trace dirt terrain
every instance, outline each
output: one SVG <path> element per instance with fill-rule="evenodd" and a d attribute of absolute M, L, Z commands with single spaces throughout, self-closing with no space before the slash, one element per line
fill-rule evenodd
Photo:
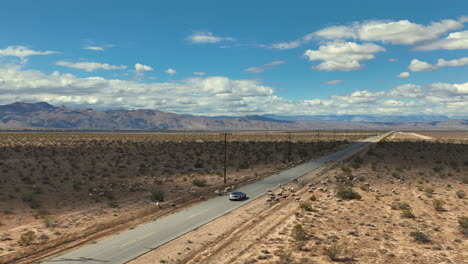
<path fill-rule="evenodd" d="M 0 264 L 51 247 L 65 244 L 78 239 L 83 242 L 88 235 L 96 235 L 104 230 L 121 225 L 123 229 L 137 223 L 171 212 L 172 203 L 179 207 L 191 202 L 199 201 L 214 195 L 214 190 L 223 188 L 224 137 L 218 133 L 141 134 L 109 133 L 0 133 Z M 296 132 L 291 134 L 290 155 L 288 164 L 288 134 L 279 132 L 245 133 L 235 133 L 228 136 L 227 155 L 228 185 L 239 185 L 263 177 L 306 160 L 334 151 L 370 134 L 327 132 Z M 163 200 L 160 210 L 156 205 L 156 200 Z"/>
<path fill-rule="evenodd" d="M 455 136 L 443 137 L 423 134 L 431 139 L 410 133 L 400 132 L 393 135 L 340 165 L 304 176 L 305 186 L 301 187 L 293 182 L 284 188 L 289 197 L 275 203 L 267 202 L 268 195 L 252 202 L 241 208 L 134 260 L 131 264 L 160 263 L 331 263 L 335 262 L 354 263 L 468 263 L 468 200 L 466 196 L 468 189 L 468 139 Z M 287 191 L 288 187 L 298 188 L 294 197 L 301 197 L 299 202 Z M 279 189 L 272 191 L 278 194 Z"/>

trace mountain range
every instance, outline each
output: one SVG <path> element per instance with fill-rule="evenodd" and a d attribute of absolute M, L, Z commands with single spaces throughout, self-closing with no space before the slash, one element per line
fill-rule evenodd
<path fill-rule="evenodd" d="M 136 110 L 121 110 L 123 109 L 101 111 L 88 108 L 74 109 L 63 106 L 57 107 L 44 102 L 32 103 L 17 102 L 7 105 L 0 105 L 0 130 L 16 130 L 29 129 L 38 130 L 51 129 L 74 130 L 298 130 L 321 129 L 447 129 L 468 129 L 468 120 L 460 119 L 451 119 L 446 116 L 382 116 L 360 115 L 321 115 L 299 116 L 280 116 L 271 114 L 243 116 L 239 117 L 219 116 L 213 117 L 171 113 L 157 110 L 140 109 Z"/>

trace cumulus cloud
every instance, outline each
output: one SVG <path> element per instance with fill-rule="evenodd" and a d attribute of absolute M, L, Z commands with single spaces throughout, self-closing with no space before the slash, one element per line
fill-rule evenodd
<path fill-rule="evenodd" d="M 349 39 L 358 40 L 367 42 L 372 41 L 380 41 L 385 43 L 414 45 L 422 42 L 436 39 L 442 35 L 454 30 L 462 28 L 465 21 L 462 18 L 458 20 L 448 19 L 437 22 L 432 22 L 427 25 L 423 25 L 404 20 L 395 21 L 387 20 L 374 20 L 362 22 L 355 22 L 347 26 L 342 25 L 338 26 L 333 26 L 324 28 L 315 32 L 310 33 L 296 40 L 288 42 L 278 42 L 270 45 L 271 48 L 280 49 L 289 49 L 296 48 L 304 44 L 309 42 L 313 39 L 324 39 L 335 40 L 340 39 L 344 40 Z"/>
<path fill-rule="evenodd" d="M 204 72 L 193 72 L 193 74 L 199 76 L 203 76 L 207 74 Z"/>
<path fill-rule="evenodd" d="M 468 57 L 463 57 L 463 58 L 451 60 L 447 61 L 443 59 L 439 59 L 437 63 L 437 66 L 440 67 L 447 67 L 445 66 L 453 67 L 464 66 L 468 65 Z"/>
<path fill-rule="evenodd" d="M 447 50 L 453 50 L 468 49 L 468 30 L 464 31 L 451 33 L 445 38 L 438 40 L 422 45 L 416 47 L 415 49 L 418 50 L 425 50 L 423 51 L 432 50 L 444 49 Z"/>
<path fill-rule="evenodd" d="M 143 72 L 148 71 L 153 71 L 153 68 L 149 66 L 138 63 L 136 63 L 134 67 L 136 72 L 141 72 L 139 73 Z"/>
<path fill-rule="evenodd" d="M 398 86 L 391 89 L 386 93 L 386 96 L 396 98 L 419 98 L 423 96 L 423 91 L 422 86 L 413 84 L 406 84 L 404 85 Z"/>
<path fill-rule="evenodd" d="M 30 102 L 45 101 L 55 105 L 66 105 L 72 107 L 90 107 L 100 109 L 119 108 L 134 109 L 138 108 L 155 109 L 171 112 L 210 115 L 240 115 L 269 113 L 301 115 L 320 114 L 396 114 L 400 113 L 411 114 L 449 114 L 466 115 L 468 83 L 456 84 L 439 83 L 423 86 L 408 84 L 392 88 L 387 91 L 370 91 L 361 89 L 348 94 L 336 95 L 324 98 L 305 98 L 304 100 L 294 101 L 277 96 L 274 88 L 264 85 L 258 80 L 235 80 L 225 76 L 197 77 L 166 82 L 138 82 L 134 80 L 122 80 L 97 77 L 80 78 L 72 74 L 56 72 L 49 74 L 34 70 L 25 70 L 19 65 L 0 65 L 0 105 L 19 101 L 26 101 Z"/>
<path fill-rule="evenodd" d="M 254 73 L 258 73 L 263 72 L 268 69 L 285 63 L 285 61 L 278 60 L 280 61 L 274 61 L 264 64 L 260 66 L 256 66 L 250 67 L 244 70 L 245 72 Z"/>
<path fill-rule="evenodd" d="M 374 53 L 386 51 L 384 47 L 371 43 L 358 44 L 354 42 L 335 41 L 333 42 L 327 42 L 320 46 L 318 50 L 307 50 L 304 55 L 308 57 L 310 61 L 319 60 L 323 62 L 313 68 L 320 71 L 349 71 L 362 69 L 364 67 L 359 63 L 364 60 L 370 60 L 375 58 Z"/>
<path fill-rule="evenodd" d="M 396 75 L 396 77 L 401 78 L 408 78 L 410 77 L 410 73 L 408 72 L 401 72 L 400 74 Z"/>
<path fill-rule="evenodd" d="M 413 59 L 410 63 L 408 67 L 407 67 L 410 71 L 417 72 L 433 71 L 437 69 L 437 67 L 429 63 L 415 59 Z"/>
<path fill-rule="evenodd" d="M 323 82 L 323 84 L 329 85 L 333 85 L 342 83 L 343 81 L 344 80 L 339 80 L 340 79 L 336 80 L 331 80 Z"/>
<path fill-rule="evenodd" d="M 227 37 L 223 37 L 215 36 L 213 33 L 209 32 L 194 32 L 193 34 L 187 37 L 187 38 L 190 42 L 198 44 L 203 43 L 218 43 L 224 41 L 233 41 L 234 39 L 235 38 Z"/>
<path fill-rule="evenodd" d="M 92 72 L 98 70 L 119 70 L 126 69 L 127 67 L 123 65 L 111 65 L 106 63 L 88 62 L 75 62 L 61 61 L 57 61 L 55 64 L 59 66 L 63 66 L 65 67 L 84 70 L 88 72 Z"/>
<path fill-rule="evenodd" d="M 168 68 L 165 72 L 171 76 L 175 75 L 177 73 L 176 70 L 172 69 L 173 68 Z"/>
<path fill-rule="evenodd" d="M 339 95 L 333 96 L 330 98 L 345 101 L 349 103 L 371 103 L 376 101 L 377 99 L 385 94 L 384 92 L 372 92 L 364 90 L 359 90 L 347 95 Z"/>
<path fill-rule="evenodd" d="M 0 49 L 0 57 L 3 56 L 8 57 L 6 56 L 17 57 L 23 59 L 29 56 L 40 55 L 46 55 L 55 54 L 59 52 L 53 51 L 36 51 L 24 46 L 8 46 L 8 47 L 4 49 Z"/>

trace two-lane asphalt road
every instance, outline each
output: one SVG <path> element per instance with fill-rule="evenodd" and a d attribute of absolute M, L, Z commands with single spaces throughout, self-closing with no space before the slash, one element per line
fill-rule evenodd
<path fill-rule="evenodd" d="M 302 164 L 248 185 L 239 188 L 239 191 L 245 192 L 249 196 L 249 200 L 241 202 L 230 202 L 226 196 L 217 197 L 200 203 L 167 216 L 161 218 L 156 221 L 144 224 L 132 229 L 105 239 L 94 244 L 87 245 L 58 257 L 49 260 L 43 263 L 61 263 L 68 264 L 75 263 L 79 264 L 88 263 L 110 263 L 115 264 L 127 262 L 170 241 L 239 207 L 247 202 L 255 199 L 265 194 L 266 190 L 276 188 L 279 184 L 283 184 L 287 183 L 293 179 L 300 177 L 319 167 L 328 161 L 332 161 L 360 148 L 373 141 L 381 138 L 389 134 L 389 133 L 375 137 L 370 138 L 354 144 L 346 149 L 337 152 Z"/>

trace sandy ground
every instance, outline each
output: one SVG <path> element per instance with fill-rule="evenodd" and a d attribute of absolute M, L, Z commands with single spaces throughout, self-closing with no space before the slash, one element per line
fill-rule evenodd
<path fill-rule="evenodd" d="M 87 133 L 1 133 L 0 138 L 0 263 L 47 248 L 67 244 L 72 246 L 102 237 L 117 230 L 103 231 L 114 227 L 124 229 L 170 212 L 170 203 L 176 203 L 180 207 L 214 195 L 214 190 L 223 187 L 222 165 L 224 146 L 218 134 L 127 134 Z M 231 136 L 234 141 L 228 142 L 228 185 L 240 185 L 271 174 L 318 155 L 323 155 L 346 145 L 349 141 L 332 142 L 331 140 L 355 139 L 355 135 L 321 135 L 321 148 L 317 148 L 316 135 L 308 133 L 293 134 L 292 139 L 291 163 L 287 164 L 287 136 L 283 134 L 248 133 Z M 164 209 L 157 209 L 150 196 L 153 189 L 164 190 L 166 201 L 161 204 Z M 27 244 L 21 245 L 21 236 L 30 231 L 34 232 L 34 239 Z M 206 181 L 206 186 L 194 186 L 195 181 Z"/>
<path fill-rule="evenodd" d="M 267 203 L 266 198 L 258 199 L 239 209 L 136 259 L 130 263 L 328 263 L 335 261 L 349 263 L 468 263 L 468 238 L 459 232 L 458 217 L 468 216 L 468 199 L 457 197 L 456 191 L 468 192 L 468 139 L 434 139 L 430 141 L 412 133 L 399 133 L 375 145 L 370 150 L 347 162 L 344 168 L 351 168 L 353 189 L 363 197 L 359 200 L 344 200 L 336 196 L 337 181 L 347 170 L 340 166 L 321 173 L 318 179 L 313 180 L 314 172 L 306 176 L 314 188 L 310 193 L 308 185 L 297 192 L 302 202 L 310 204 L 310 210 L 301 209 L 298 203 L 291 197 L 274 204 Z M 392 204 L 407 203 L 415 218 L 406 218 L 402 210 L 392 209 Z M 429 242 L 418 242 L 410 234 L 418 230 L 429 238 Z M 306 238 L 302 242 L 293 232 L 295 225 L 301 225 Z M 443 204 L 441 211 L 435 209 L 433 200 L 441 200 Z M 336 249 L 334 261 L 330 258 L 332 249 Z M 312 195 L 316 196 L 316 201 L 309 200 Z"/>

